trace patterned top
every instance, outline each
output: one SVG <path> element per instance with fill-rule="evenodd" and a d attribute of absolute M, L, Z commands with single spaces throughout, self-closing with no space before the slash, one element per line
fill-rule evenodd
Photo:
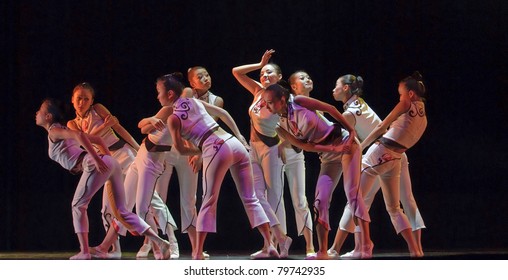
<path fill-rule="evenodd" d="M 176 115 L 180 119 L 181 125 L 181 134 L 183 138 L 191 142 L 198 147 L 202 139 L 209 130 L 217 128 L 219 126 L 215 120 L 210 116 L 201 102 L 193 98 L 184 98 L 180 97 L 173 105 L 173 115 Z"/>
<path fill-rule="evenodd" d="M 293 135 L 297 139 L 313 143 L 319 143 L 327 138 L 328 135 L 334 130 L 334 126 L 320 115 L 313 111 L 298 105 L 293 102 L 288 102 L 288 113 L 287 117 L 280 117 L 279 125 L 284 129 Z"/>
<path fill-rule="evenodd" d="M 383 137 L 394 141 L 402 145 L 407 148 L 413 147 L 421 137 L 427 126 L 427 121 L 424 102 L 420 101 L 411 102 L 411 105 L 408 111 L 401 115 L 391 124 L 389 129 L 383 136 Z"/>
<path fill-rule="evenodd" d="M 251 123 L 255 130 L 261 134 L 265 136 L 271 137 L 275 137 L 277 134 L 275 129 L 278 122 L 279 118 L 276 114 L 272 114 L 267 108 L 266 103 L 262 97 L 264 90 L 260 90 L 256 95 L 253 102 L 249 108 L 249 115 L 251 119 Z"/>
<path fill-rule="evenodd" d="M 343 107 L 345 112 L 349 112 L 355 119 L 354 127 L 358 137 L 360 141 L 363 141 L 376 126 L 381 123 L 381 119 L 379 117 L 368 105 L 364 100 L 356 95 L 352 95 L 350 99 L 345 103 Z"/>

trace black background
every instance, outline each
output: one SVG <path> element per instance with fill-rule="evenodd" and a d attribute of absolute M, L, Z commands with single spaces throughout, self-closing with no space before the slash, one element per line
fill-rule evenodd
<path fill-rule="evenodd" d="M 155 114 L 159 108 L 154 83 L 157 76 L 197 65 L 206 66 L 213 79 L 212 91 L 225 99 L 225 107 L 236 121 L 244 135 L 248 135 L 249 119 L 246 111 L 252 100 L 250 95 L 232 76 L 231 69 L 239 65 L 258 62 L 266 49 L 276 49 L 273 61 L 281 66 L 285 78 L 294 71 L 304 69 L 313 77 L 314 97 L 341 107 L 331 96 L 336 79 L 343 74 L 351 73 L 364 77 L 365 100 L 383 119 L 398 101 L 397 82 L 417 69 L 425 78 L 429 95 L 427 106 L 429 125 L 421 141 L 408 152 L 414 192 L 427 227 L 423 232 L 423 245 L 426 250 L 467 250 L 508 248 L 507 157 L 507 47 L 508 5 L 506 1 L 227 1 L 48 1 L 6 1 L 1 4 L 3 74 L 1 111 L 3 142 L 1 156 L 0 251 L 45 251 L 76 250 L 79 245 L 73 232 L 70 203 L 78 179 L 47 158 L 47 133 L 34 123 L 35 114 L 43 97 L 55 97 L 70 104 L 72 89 L 78 83 L 88 80 L 96 89 L 96 101 L 105 105 L 139 142 L 142 136 L 136 126 L 141 118 Z M 207 250 L 257 250 L 263 242 L 257 231 L 251 230 L 229 174 L 224 181 L 219 202 L 218 233 L 210 235 L 205 246 Z M 377 250 L 407 250 L 403 239 L 395 235 L 379 193 L 371 212 L 371 234 Z M 97 194 L 89 208 L 91 244 L 96 244 L 103 236 L 99 212 L 101 200 Z M 307 196 L 311 203 L 319 164 L 316 154 L 307 154 Z M 345 200 L 341 182 L 338 187 L 330 210 L 332 227 L 336 228 Z M 173 177 L 167 203 L 179 224 L 178 181 Z M 124 250 L 137 250 L 143 239 L 129 236 L 121 240 Z M 289 236 L 296 236 L 291 203 L 286 189 Z M 190 248 L 187 237 L 177 233 L 182 250 Z M 303 237 L 296 239 L 293 248 L 304 251 L 304 242 Z"/>

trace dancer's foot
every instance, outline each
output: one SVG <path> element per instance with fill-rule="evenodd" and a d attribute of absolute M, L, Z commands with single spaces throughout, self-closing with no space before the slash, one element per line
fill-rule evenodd
<path fill-rule="evenodd" d="M 91 258 L 91 254 L 89 253 L 83 253 L 81 252 L 75 255 L 70 257 L 69 259 L 72 260 L 90 260 Z"/>
<path fill-rule="evenodd" d="M 372 258 L 372 254 L 374 246 L 374 243 L 372 242 L 370 242 L 370 244 L 365 245 L 362 247 L 361 258 L 362 259 L 370 259 Z"/>
<path fill-rule="evenodd" d="M 335 249 L 331 248 L 327 250 L 327 253 L 330 259 L 337 259 L 339 258 L 339 254 Z"/>
<path fill-rule="evenodd" d="M 292 238 L 286 236 L 286 238 L 283 243 L 281 243 L 279 244 L 280 252 L 280 258 L 287 258 L 289 254 L 289 249 L 292 243 Z"/>
<path fill-rule="evenodd" d="M 330 259 L 328 255 L 328 253 L 317 252 L 317 253 L 310 255 L 306 256 L 305 259 L 306 260 L 326 260 Z"/>
<path fill-rule="evenodd" d="M 136 255 L 136 258 L 147 258 L 149 253 L 152 249 L 152 247 L 150 243 L 146 243 L 142 245 L 142 246 L 139 250 Z"/>
<path fill-rule="evenodd" d="M 170 251 L 171 249 L 170 259 L 179 259 L 179 247 L 177 242 L 173 242 L 172 244 L 170 241 Z"/>
<path fill-rule="evenodd" d="M 279 258 L 279 254 L 273 245 L 270 245 L 270 246 L 250 255 L 251 259 L 260 259 L 275 258 Z"/>

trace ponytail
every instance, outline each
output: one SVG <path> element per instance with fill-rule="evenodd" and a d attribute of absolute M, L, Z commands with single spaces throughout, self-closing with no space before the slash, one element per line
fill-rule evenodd
<path fill-rule="evenodd" d="M 360 96 L 363 94 L 363 78 L 360 76 L 356 76 L 349 74 L 340 77 L 344 84 L 350 85 L 351 93 L 355 95 Z"/>

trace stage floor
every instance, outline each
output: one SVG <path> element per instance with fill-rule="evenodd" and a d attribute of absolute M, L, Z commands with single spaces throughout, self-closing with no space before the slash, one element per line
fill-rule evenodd
<path fill-rule="evenodd" d="M 485 251 L 426 251 L 423 259 L 436 260 L 508 260 L 508 251 L 502 250 L 487 250 Z M 0 260 L 66 260 L 78 252 L 0 252 Z M 210 260 L 250 260 L 250 254 L 253 252 L 207 252 L 211 255 Z M 375 252 L 373 255 L 373 260 L 410 260 L 409 254 L 403 252 Z M 122 254 L 121 260 L 136 260 L 136 252 L 124 252 Z M 292 254 L 285 260 L 304 260 L 305 256 L 302 254 Z M 180 252 L 180 260 L 191 260 L 190 252 Z M 153 255 L 149 254 L 148 260 L 154 260 Z M 339 259 L 343 261 L 348 259 Z"/>

